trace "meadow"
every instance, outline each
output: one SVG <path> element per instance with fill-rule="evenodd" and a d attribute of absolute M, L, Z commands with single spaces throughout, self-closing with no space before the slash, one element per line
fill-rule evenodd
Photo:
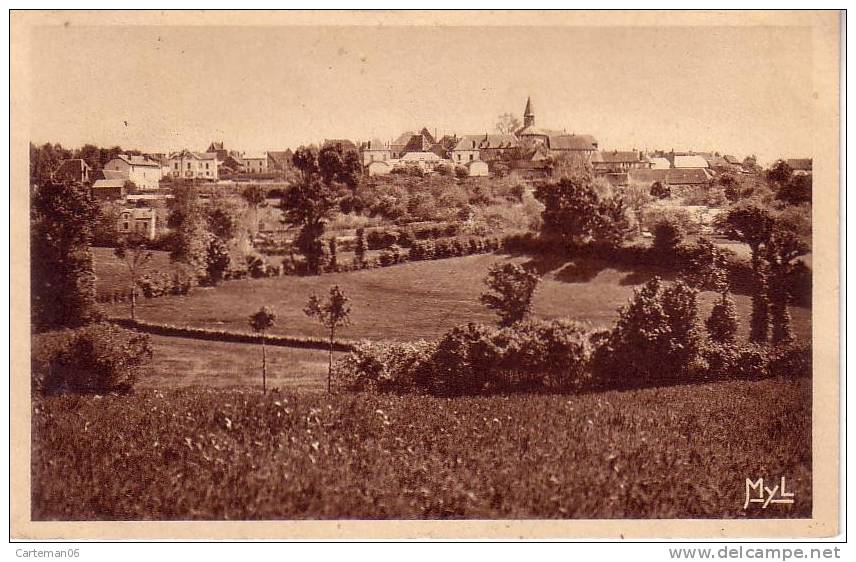
<path fill-rule="evenodd" d="M 746 381 L 579 395 L 523 395 L 457 398 L 382 395 L 261 392 L 248 389 L 141 390 L 130 396 L 81 396 L 33 397 L 32 515 L 35 520 L 113 520 L 409 518 L 786 518 L 811 516 L 811 380 Z M 744 510 L 745 478 L 786 474 L 796 503 Z"/>
<path fill-rule="evenodd" d="M 287 276 L 274 278 L 228 281 L 215 288 L 199 288 L 187 297 L 169 297 L 139 301 L 137 312 L 140 319 L 177 325 L 248 331 L 247 316 L 262 306 L 272 307 L 278 315 L 277 325 L 270 333 L 300 336 L 323 336 L 322 328 L 304 315 L 302 311 L 310 295 L 324 293 L 331 285 L 339 285 L 351 300 L 353 324 L 341 330 L 340 335 L 347 339 L 389 339 L 402 341 L 435 338 L 454 326 L 470 322 L 495 323 L 495 316 L 478 301 L 484 289 L 483 281 L 490 265 L 499 260 L 531 265 L 544 277 L 534 299 L 534 315 L 546 319 L 567 317 L 599 327 L 610 327 L 618 317 L 617 309 L 628 301 L 635 287 L 645 282 L 658 272 L 650 269 L 620 269 L 594 261 L 576 261 L 495 255 L 476 255 L 464 257 L 407 263 L 391 267 L 310 277 Z M 803 307 L 791 307 L 794 331 L 800 340 L 809 341 L 811 332 L 811 310 Z M 747 295 L 734 295 L 741 320 L 740 337 L 747 337 L 750 299 Z M 708 316 L 716 296 L 708 292 L 700 296 L 701 321 Z M 126 317 L 130 313 L 126 302 L 107 306 L 108 313 Z"/>
<path fill-rule="evenodd" d="M 151 366 L 146 375 L 139 380 L 136 388 L 147 389 L 159 389 L 189 386 L 196 386 L 210 388 L 239 387 L 260 389 L 262 384 L 261 365 L 261 349 L 260 345 L 203 341 L 187 338 L 151 335 L 151 341 L 154 351 Z M 329 354 L 325 351 L 273 346 L 267 346 L 267 388 L 278 388 L 299 391 L 320 391 L 325 389 Z M 334 352 L 334 361 L 343 354 Z"/>

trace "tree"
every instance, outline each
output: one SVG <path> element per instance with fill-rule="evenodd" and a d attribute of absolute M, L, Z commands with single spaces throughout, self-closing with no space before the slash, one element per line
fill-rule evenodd
<path fill-rule="evenodd" d="M 324 232 L 326 222 L 335 208 L 338 200 L 335 190 L 321 180 L 316 152 L 309 148 L 301 147 L 294 154 L 294 164 L 301 172 L 301 180 L 289 187 L 283 195 L 280 205 L 285 223 L 301 229 L 295 242 L 298 249 L 306 259 L 308 272 L 319 274 L 321 269 L 323 253 L 323 245 L 321 238 Z"/>
<path fill-rule="evenodd" d="M 687 268 L 683 275 L 689 284 L 701 290 L 710 290 L 724 295 L 728 293 L 730 285 L 728 271 L 730 257 L 733 253 L 715 244 L 708 238 L 700 237 L 692 249 L 692 254 Z"/>
<path fill-rule="evenodd" d="M 206 277 L 205 281 L 212 286 L 216 286 L 222 280 L 231 260 L 228 248 L 223 240 L 216 236 L 209 236 L 206 254 Z"/>
<path fill-rule="evenodd" d="M 501 134 L 513 134 L 521 128 L 521 122 L 516 116 L 510 113 L 504 113 L 499 116 L 495 126 L 497 131 Z"/>
<path fill-rule="evenodd" d="M 254 235 L 258 232 L 259 225 L 258 218 L 258 208 L 266 202 L 266 191 L 259 186 L 254 184 L 248 186 L 242 191 L 241 195 L 253 212 L 253 225 L 250 232 Z"/>
<path fill-rule="evenodd" d="M 366 245 L 365 232 L 364 228 L 361 227 L 356 230 L 356 234 L 355 257 L 357 263 L 361 268 L 365 263 Z"/>
<path fill-rule="evenodd" d="M 197 188 L 191 184 L 174 190 L 174 196 L 171 201 L 167 224 L 175 233 L 174 242 L 170 256 L 173 261 L 187 264 L 191 268 L 196 279 L 203 279 L 207 276 L 208 260 L 208 249 L 211 235 L 208 229 L 208 222 L 200 202 Z"/>
<path fill-rule="evenodd" d="M 627 207 L 632 210 L 636 221 L 639 235 L 643 229 L 643 219 L 644 209 L 652 202 L 652 197 L 649 188 L 646 188 L 644 184 L 637 182 L 632 182 L 623 189 L 622 198 Z"/>
<path fill-rule="evenodd" d="M 499 325 L 503 327 L 510 326 L 523 320 L 531 312 L 532 299 L 540 279 L 537 275 L 516 264 L 510 263 L 495 263 L 490 268 L 484 282 L 491 291 L 481 294 L 480 300 L 483 304 L 497 313 L 499 317 Z"/>
<path fill-rule="evenodd" d="M 542 214 L 543 222 L 542 231 L 546 236 L 558 238 L 568 247 L 573 247 L 587 242 L 591 237 L 597 224 L 600 207 L 600 202 L 588 178 L 578 177 L 574 178 L 563 178 L 557 182 L 538 185 L 533 196 L 545 206 Z"/>
<path fill-rule="evenodd" d="M 318 155 L 317 160 L 318 169 L 323 180 L 328 185 L 338 182 L 345 185 L 353 191 L 358 187 L 361 168 L 359 154 L 355 149 L 344 147 L 340 144 L 333 144 L 323 148 Z"/>
<path fill-rule="evenodd" d="M 794 268 L 796 259 L 811 250 L 810 238 L 811 228 L 810 219 L 797 208 L 789 208 L 776 215 L 766 246 L 766 256 L 770 271 L 769 281 L 770 310 L 772 333 L 771 342 L 777 345 L 787 343 L 793 339 L 788 308 L 790 297 L 788 280 Z"/>
<path fill-rule="evenodd" d="M 31 203 L 31 289 L 33 324 L 38 329 L 80 326 L 96 319 L 98 314 L 95 302 L 95 291 L 93 259 L 91 248 L 93 226 L 99 210 L 84 186 L 67 183 L 46 181 L 33 189 Z"/>
<path fill-rule="evenodd" d="M 653 229 L 653 248 L 658 255 L 665 258 L 675 256 L 685 236 L 685 231 L 681 223 L 670 218 L 664 218 L 657 222 Z"/>
<path fill-rule="evenodd" d="M 327 392 L 331 393 L 332 367 L 333 352 L 335 341 L 335 335 L 337 328 L 350 324 L 350 311 L 349 300 L 337 285 L 329 289 L 329 296 L 324 302 L 315 295 L 311 296 L 303 312 L 309 317 L 317 319 L 321 324 L 329 330 L 329 360 L 328 369 Z"/>
<path fill-rule="evenodd" d="M 738 328 L 738 321 L 736 307 L 734 302 L 727 293 L 723 293 L 718 301 L 714 305 L 710 315 L 706 322 L 706 327 L 711 340 L 718 343 L 729 344 L 734 344 L 736 341 L 736 336 Z"/>
<path fill-rule="evenodd" d="M 792 176 L 793 172 L 792 168 L 783 160 L 777 160 L 767 173 L 768 181 L 775 185 L 783 185 L 789 182 Z"/>
<path fill-rule="evenodd" d="M 124 262 L 128 270 L 131 291 L 130 312 L 132 321 L 136 320 L 135 310 L 136 306 L 136 295 L 138 281 L 140 272 L 150 261 L 154 254 L 148 250 L 146 239 L 138 234 L 132 234 L 119 240 L 114 251 L 115 256 Z"/>
<path fill-rule="evenodd" d="M 330 238 L 328 242 L 329 254 L 329 262 L 328 264 L 329 270 L 334 272 L 338 269 L 337 252 L 337 240 L 335 236 Z"/>
<path fill-rule="evenodd" d="M 776 199 L 783 201 L 790 205 L 799 205 L 805 203 L 811 203 L 812 199 L 812 176 L 808 174 L 792 175 L 789 181 L 781 185 L 776 193 Z"/>
<path fill-rule="evenodd" d="M 266 337 L 265 332 L 275 325 L 276 317 L 275 313 L 267 307 L 261 307 L 258 311 L 249 317 L 249 323 L 252 329 L 261 334 L 260 338 L 262 347 L 262 371 L 263 393 L 266 393 Z"/>
<path fill-rule="evenodd" d="M 720 230 L 728 237 L 745 243 L 749 246 L 752 253 L 752 259 L 753 269 L 757 268 L 759 262 L 762 258 L 761 247 L 768 240 L 774 219 L 771 212 L 765 207 L 754 201 L 748 200 L 732 205 L 726 212 L 719 215 L 716 222 Z"/>

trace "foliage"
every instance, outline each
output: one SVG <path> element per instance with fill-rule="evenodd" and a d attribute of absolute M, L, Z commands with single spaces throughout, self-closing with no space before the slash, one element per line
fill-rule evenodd
<path fill-rule="evenodd" d="M 137 235 L 132 235 L 119 239 L 113 253 L 118 259 L 123 260 L 127 267 L 129 276 L 129 282 L 131 289 L 131 318 L 135 320 L 136 292 L 138 282 L 138 278 L 142 270 L 151 260 L 154 254 L 147 248 L 147 241 L 144 237 Z"/>
<path fill-rule="evenodd" d="M 758 344 L 763 344 L 768 341 L 770 334 L 770 305 L 768 279 L 768 268 L 762 263 L 761 263 L 753 270 L 754 284 L 754 289 L 752 293 L 752 307 L 750 319 L 750 330 L 749 341 Z"/>
<path fill-rule="evenodd" d="M 777 160 L 767 173 L 767 178 L 771 183 L 784 185 L 790 180 L 793 174 L 792 168 L 783 160 Z"/>
<path fill-rule="evenodd" d="M 774 219 L 769 209 L 752 200 L 745 200 L 731 206 L 728 210 L 717 217 L 717 226 L 729 238 L 746 243 L 751 248 L 754 267 L 761 258 L 760 247 L 769 237 Z"/>
<path fill-rule="evenodd" d="M 689 250 L 689 263 L 683 275 L 684 279 L 692 285 L 702 290 L 709 290 L 724 294 L 729 290 L 728 268 L 734 260 L 734 253 L 715 244 L 708 238 L 701 236 Z"/>
<path fill-rule="evenodd" d="M 30 270 L 33 326 L 38 329 L 79 326 L 89 322 L 97 317 L 91 244 L 93 235 L 92 226 L 98 215 L 97 205 L 90 197 L 85 187 L 68 183 L 46 182 L 33 188 L 31 199 L 31 257 Z"/>
<path fill-rule="evenodd" d="M 776 193 L 776 198 L 790 205 L 798 205 L 812 202 L 812 176 L 809 174 L 800 174 L 791 176 L 789 181 L 781 185 Z"/>
<path fill-rule="evenodd" d="M 214 236 L 209 238 L 206 257 L 206 276 L 205 280 L 208 285 L 216 286 L 222 280 L 227 269 L 230 263 L 230 256 L 228 248 L 223 240 L 218 237 Z"/>
<path fill-rule="evenodd" d="M 261 307 L 260 309 L 249 317 L 249 325 L 254 331 L 263 333 L 274 326 L 276 321 L 276 315 L 269 307 Z"/>
<path fill-rule="evenodd" d="M 358 228 L 356 231 L 356 235 L 355 258 L 358 264 L 361 265 L 365 263 L 366 249 L 365 228 Z"/>
<path fill-rule="evenodd" d="M 92 227 L 93 232 L 92 236 L 92 245 L 100 247 L 112 247 L 118 235 L 117 227 L 121 211 L 121 205 L 114 202 L 104 202 L 98 205 L 96 217 Z"/>
<path fill-rule="evenodd" d="M 330 287 L 328 298 L 323 301 L 313 294 L 304 309 L 306 316 L 315 319 L 329 330 L 329 363 L 327 387 L 328 394 L 332 389 L 332 362 L 335 339 L 335 334 L 337 329 L 350 323 L 351 308 L 349 304 L 349 300 L 337 285 Z"/>
<path fill-rule="evenodd" d="M 325 184 L 341 183 L 347 186 L 353 191 L 359 183 L 361 168 L 359 154 L 355 149 L 346 148 L 339 144 L 331 144 L 321 149 L 317 157 L 317 167 Z"/>
<path fill-rule="evenodd" d="M 710 338 L 714 342 L 726 344 L 735 344 L 738 327 L 738 320 L 736 308 L 733 300 L 724 292 L 719 300 L 714 305 L 710 315 L 705 324 Z"/>
<path fill-rule="evenodd" d="M 666 218 L 655 224 L 653 231 L 653 247 L 656 253 L 662 256 L 674 256 L 677 252 L 685 236 L 685 232 L 682 224 L 675 220 Z"/>
<path fill-rule="evenodd" d="M 594 370 L 599 379 L 612 386 L 631 386 L 655 381 L 682 380 L 695 375 L 694 371 L 699 355 L 701 337 L 698 322 L 697 290 L 680 281 L 668 286 L 656 277 L 636 290 L 630 303 L 620 309 L 618 322 L 607 335 L 595 355 Z"/>
<path fill-rule="evenodd" d="M 480 296 L 480 300 L 483 304 L 497 313 L 500 326 L 509 326 L 522 320 L 531 312 L 532 300 L 540 279 L 537 275 L 516 264 L 499 262 L 491 266 L 484 282 L 490 290 Z"/>
<path fill-rule="evenodd" d="M 34 389 L 45 394 L 71 393 L 86 394 L 127 393 L 132 390 L 137 379 L 146 369 L 152 356 L 152 350 L 148 336 L 120 328 L 112 324 L 102 322 L 75 329 L 68 329 L 33 337 L 32 366 Z"/>
<path fill-rule="evenodd" d="M 656 181 L 652 183 L 650 190 L 650 194 L 653 198 L 660 199 L 665 199 L 669 198 L 671 194 L 671 190 L 669 186 L 659 181 Z"/>
<path fill-rule="evenodd" d="M 513 134 L 521 128 L 521 123 L 516 115 L 509 113 L 503 113 L 498 118 L 495 127 L 498 133 L 503 134 Z"/>
<path fill-rule="evenodd" d="M 623 203 L 612 197 L 600 198 L 589 176 L 564 177 L 557 182 L 541 184 L 536 189 L 534 197 L 544 205 L 542 233 L 548 237 L 558 238 L 569 248 L 577 247 L 599 237 L 603 240 L 612 241 L 624 235 L 628 226 L 624 212 Z"/>

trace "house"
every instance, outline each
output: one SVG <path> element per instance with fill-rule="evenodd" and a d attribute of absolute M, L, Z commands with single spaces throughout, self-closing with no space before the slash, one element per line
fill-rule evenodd
<path fill-rule="evenodd" d="M 647 157 L 651 169 L 670 169 L 671 165 L 670 161 L 664 157 Z"/>
<path fill-rule="evenodd" d="M 332 147 L 337 148 L 342 151 L 347 151 L 352 150 L 357 151 L 358 149 L 354 142 L 350 140 L 346 139 L 325 139 L 321 147 L 322 151 L 325 148 Z"/>
<path fill-rule="evenodd" d="M 399 159 L 406 151 L 405 148 L 410 143 L 411 139 L 416 133 L 409 131 L 404 133 L 394 140 L 390 145 L 391 159 Z"/>
<path fill-rule="evenodd" d="M 122 199 L 126 196 L 125 183 L 127 179 L 123 177 L 118 179 L 99 179 L 94 182 L 91 187 L 91 193 L 93 198 L 97 200 L 117 200 Z"/>
<path fill-rule="evenodd" d="M 123 173 L 127 179 L 134 183 L 137 188 L 143 190 L 151 190 L 158 189 L 160 180 L 163 176 L 163 172 L 161 164 L 144 156 L 129 155 L 121 154 L 106 163 L 103 170 Z"/>
<path fill-rule="evenodd" d="M 418 152 L 409 152 L 404 154 L 398 161 L 399 165 L 402 166 L 414 165 L 426 172 L 433 171 L 440 163 L 447 162 L 432 151 L 420 151 Z"/>
<path fill-rule="evenodd" d="M 651 184 L 658 182 L 664 185 L 707 185 L 714 176 L 710 170 L 699 168 L 686 168 L 682 169 L 674 168 L 668 169 L 633 169 L 628 171 L 629 180 L 638 182 Z"/>
<path fill-rule="evenodd" d="M 92 167 L 88 165 L 84 159 L 70 159 L 63 161 L 53 174 L 53 178 L 58 181 L 69 181 L 77 183 L 88 183 L 91 181 Z"/>
<path fill-rule="evenodd" d="M 190 151 L 186 149 L 172 154 L 169 159 L 170 175 L 175 178 L 188 179 L 203 179 L 213 181 L 218 180 L 218 162 L 216 153 L 199 153 Z"/>
<path fill-rule="evenodd" d="M 264 152 L 260 152 L 258 153 L 244 153 L 239 159 L 246 173 L 253 174 L 264 174 L 268 172 L 268 155 Z"/>
<path fill-rule="evenodd" d="M 786 162 L 791 169 L 794 175 L 808 175 L 812 174 L 812 166 L 813 162 L 811 158 L 802 158 L 798 159 L 787 159 Z"/>
<path fill-rule="evenodd" d="M 742 161 L 738 160 L 735 156 L 726 154 L 723 157 L 725 161 L 733 166 L 742 166 Z"/>
<path fill-rule="evenodd" d="M 379 139 L 372 139 L 372 140 L 362 143 L 360 148 L 361 160 L 363 166 L 368 166 L 373 162 L 378 161 L 383 162 L 392 159 L 392 153 L 388 143 L 385 143 Z"/>
<path fill-rule="evenodd" d="M 216 154 L 218 161 L 223 162 L 229 154 L 229 151 L 224 148 L 224 142 L 221 141 L 217 142 L 212 142 L 206 151 L 208 153 L 212 153 Z"/>
<path fill-rule="evenodd" d="M 651 167 L 649 160 L 641 153 L 637 151 L 603 151 L 595 152 L 592 156 L 591 161 L 594 171 L 599 174 L 618 173 L 625 172 L 631 169 L 646 169 Z"/>
<path fill-rule="evenodd" d="M 157 236 L 159 223 L 157 213 L 155 209 L 146 207 L 129 207 L 123 209 L 120 213 L 117 225 L 118 232 L 122 234 L 136 233 L 150 240 L 154 239 Z"/>
<path fill-rule="evenodd" d="M 708 161 L 703 156 L 695 154 L 674 154 L 672 163 L 672 167 L 679 169 L 708 169 L 709 167 Z"/>
<path fill-rule="evenodd" d="M 451 152 L 452 161 L 456 164 L 464 164 L 468 162 L 480 159 L 480 147 L 485 135 L 463 135 Z"/>
<path fill-rule="evenodd" d="M 469 176 L 489 176 L 489 168 L 488 163 L 481 160 L 475 160 L 466 163 L 465 166 L 467 168 Z"/>
<path fill-rule="evenodd" d="M 466 135 L 460 138 L 455 146 L 451 151 L 451 158 L 455 164 L 465 164 L 472 161 L 480 160 L 488 163 L 502 159 L 504 154 L 519 147 L 520 143 L 516 136 L 509 134 L 485 134 L 479 135 Z"/>

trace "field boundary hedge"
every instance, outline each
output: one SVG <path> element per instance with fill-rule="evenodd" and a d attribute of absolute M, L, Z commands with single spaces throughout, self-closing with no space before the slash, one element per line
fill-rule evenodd
<path fill-rule="evenodd" d="M 240 343 L 261 344 L 263 336 L 267 345 L 307 349 L 330 350 L 329 340 L 322 338 L 276 335 L 264 335 L 242 332 L 193 327 L 186 327 L 122 318 L 110 318 L 111 322 L 125 328 L 156 335 L 232 343 Z M 333 345 L 333 351 L 349 352 L 355 349 L 356 342 L 348 340 L 337 340 Z"/>

